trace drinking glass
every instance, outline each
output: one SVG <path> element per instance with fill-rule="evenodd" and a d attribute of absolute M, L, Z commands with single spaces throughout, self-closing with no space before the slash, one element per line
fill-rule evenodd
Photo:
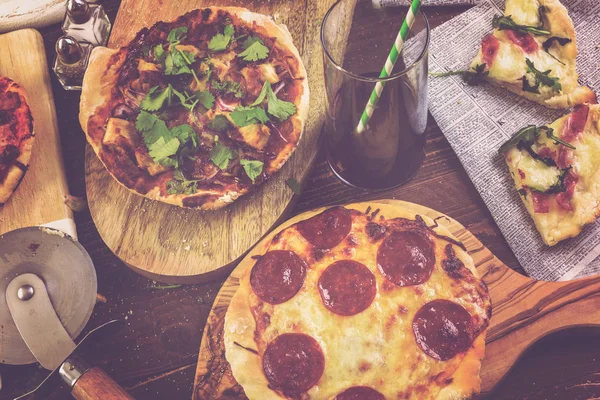
<path fill-rule="evenodd" d="M 418 14 L 392 73 L 386 78 L 378 78 L 407 12 L 409 7 L 376 7 L 371 0 L 339 0 L 333 5 L 324 18 L 321 29 L 327 109 L 326 129 L 324 133 L 329 165 L 338 178 L 349 185 L 367 189 L 387 189 L 399 186 L 413 177 L 420 167 L 425 156 L 424 148 L 427 117 L 427 96 L 429 25 L 426 17 L 422 12 Z M 371 93 L 378 81 L 385 85 L 365 131 L 358 134 L 356 128 Z"/>

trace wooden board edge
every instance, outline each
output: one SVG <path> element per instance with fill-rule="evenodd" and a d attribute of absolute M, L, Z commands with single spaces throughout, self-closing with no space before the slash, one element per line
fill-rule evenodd
<path fill-rule="evenodd" d="M 292 217 L 273 230 L 248 252 L 245 257 L 232 272 L 230 276 L 225 282 L 216 297 L 208 317 L 201 341 L 193 389 L 193 400 L 200 400 L 206 398 L 206 393 L 202 392 L 205 387 L 213 385 L 216 390 L 225 381 L 237 385 L 224 355 L 223 333 L 224 317 L 230 301 L 238 286 L 244 272 L 254 261 L 251 256 L 263 254 L 271 240 L 278 232 L 300 221 L 311 217 L 335 205 L 330 205 L 307 211 Z M 474 263 L 481 276 L 485 274 L 488 268 L 498 268 L 505 269 L 509 272 L 519 275 L 499 260 L 470 232 L 460 223 L 447 215 L 424 206 L 400 200 L 388 200 L 384 199 L 355 203 L 341 204 L 341 206 L 358 210 L 363 212 L 370 206 L 372 211 L 377 210 L 377 205 L 383 205 L 408 209 L 416 214 L 429 217 L 448 229 L 454 236 L 465 244 L 469 253 L 473 257 Z M 220 393 L 230 395 L 239 395 L 240 388 L 231 388 L 231 393 Z M 214 376 L 210 371 L 219 371 L 220 376 Z M 217 363 L 218 367 L 213 367 L 212 363 Z"/>

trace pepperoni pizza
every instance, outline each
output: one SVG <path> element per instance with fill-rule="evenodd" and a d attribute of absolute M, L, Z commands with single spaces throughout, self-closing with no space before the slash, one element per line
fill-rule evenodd
<path fill-rule="evenodd" d="M 547 126 L 538 127 L 531 125 L 520 130 L 499 149 L 504 156 L 521 198 L 532 218 L 545 244 L 552 246 L 562 240 L 578 235 L 586 224 L 594 222 L 600 214 L 600 125 L 600 105 L 577 105 L 572 113 L 562 117 Z"/>
<path fill-rule="evenodd" d="M 596 96 L 590 88 L 578 85 L 578 75 L 576 69 L 577 48 L 574 26 L 565 7 L 557 0 L 506 0 L 504 16 L 496 16 L 493 20 L 494 32 L 484 37 L 481 44 L 481 49 L 471 65 L 472 72 L 517 94 L 552 108 L 567 108 L 577 104 L 595 101 Z"/>
<path fill-rule="evenodd" d="M 234 376 L 250 399 L 334 399 L 338 400 L 427 399 L 455 399 L 468 397 L 479 390 L 480 361 L 484 354 L 485 334 L 491 315 L 491 305 L 486 286 L 477 276 L 472 260 L 461 243 L 455 239 L 447 229 L 430 219 L 396 207 L 377 204 L 378 209 L 373 212 L 346 207 L 335 207 L 283 229 L 270 240 L 258 245 L 260 254 L 244 273 L 225 318 L 225 353 Z"/>
<path fill-rule="evenodd" d="M 34 138 L 33 127 L 33 119 L 27 102 L 24 88 L 9 78 L 0 76 L 0 206 L 4 205 L 22 180 L 28 168 Z"/>

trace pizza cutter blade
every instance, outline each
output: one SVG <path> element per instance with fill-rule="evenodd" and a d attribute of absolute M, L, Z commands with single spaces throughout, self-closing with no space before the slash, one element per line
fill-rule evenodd
<path fill-rule="evenodd" d="M 31 227 L 15 230 L 0 236 L 0 363 L 13 364 L 26 364 L 38 361 L 44 368 L 57 372 L 72 390 L 72 394 L 76 399 L 97 400 L 108 398 L 133 399 L 125 391 L 100 369 L 90 367 L 76 355 L 77 346 L 73 340 L 83 329 L 90 318 L 97 297 L 97 281 L 94 266 L 88 254 L 80 244 L 61 231 L 44 227 Z M 91 333 L 115 321 L 111 321 L 95 329 Z M 34 390 L 38 390 L 48 378 Z"/>
<path fill-rule="evenodd" d="M 0 236 L 0 327 L 0 363 L 22 365 L 38 361 L 36 355 L 40 357 L 42 365 L 50 367 L 58 361 L 52 361 L 52 352 L 56 352 L 56 344 L 51 341 L 57 337 L 49 337 L 41 325 L 29 326 L 17 326 L 7 302 L 7 290 L 12 281 L 19 296 L 28 296 L 31 291 L 38 291 L 31 301 L 42 299 L 42 295 L 48 298 L 54 313 L 70 338 L 76 337 L 84 328 L 91 315 L 97 297 L 97 281 L 93 263 L 83 247 L 61 231 L 43 227 L 29 227 L 12 231 Z M 25 323 L 38 324 L 40 320 L 32 318 L 28 321 L 21 319 Z M 37 338 L 30 328 L 42 330 Z M 39 353 L 34 356 L 30 346 L 34 346 L 35 351 Z M 25 329 L 25 336 L 18 331 Z M 61 329 L 56 326 L 47 329 Z M 30 342 L 29 346 L 23 336 Z"/>

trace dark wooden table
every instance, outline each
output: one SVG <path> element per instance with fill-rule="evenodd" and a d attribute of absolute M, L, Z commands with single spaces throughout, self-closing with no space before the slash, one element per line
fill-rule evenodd
<path fill-rule="evenodd" d="M 80 241 L 91 255 L 97 269 L 99 292 L 106 297 L 106 303 L 97 304 L 87 329 L 110 319 L 123 318 L 126 326 L 115 334 L 106 335 L 83 349 L 84 356 L 103 368 L 138 399 L 190 399 L 200 340 L 209 310 L 223 280 L 202 284 L 160 289 L 153 288 L 153 282 L 136 275 L 109 251 L 100 238 L 89 213 L 84 211 L 75 214 Z M 328 168 L 322 153 L 318 158 L 306 188 L 294 210 L 294 214 L 316 207 L 331 204 L 385 198 L 401 199 L 421 204 L 452 216 L 468 228 L 495 254 L 508 266 L 523 272 L 453 151 L 435 123 L 430 116 L 427 132 L 426 160 L 418 174 L 409 184 L 397 189 L 375 194 L 348 187 L 337 181 Z M 600 331 L 589 328 L 580 328 L 550 335 L 533 346 L 517 364 L 492 395 L 493 399 L 577 399 L 600 398 Z M 73 196 L 85 196 L 84 157 L 85 138 L 77 120 L 79 92 L 64 92 L 54 77 L 52 83 L 59 120 L 63 150 L 70 190 Z M 0 393 L 0 399 L 9 399 L 35 387 L 48 372 L 36 365 L 22 366 L 0 365 L 3 387 Z M 33 398 L 51 400 L 71 398 L 62 387 L 56 377 L 47 384 L 47 390 Z M 44 37 L 49 63 L 54 59 L 54 44 L 61 32 L 57 25 L 40 30 Z M 433 24 L 437 25 L 465 8 L 435 8 L 425 10 Z M 104 4 L 113 22 L 121 0 L 105 0 Z"/>

